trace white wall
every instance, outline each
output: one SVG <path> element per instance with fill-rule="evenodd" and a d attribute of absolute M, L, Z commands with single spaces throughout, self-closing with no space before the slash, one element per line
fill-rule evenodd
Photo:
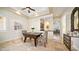
<path fill-rule="evenodd" d="M 74 8 L 72 8 L 69 13 L 65 13 L 67 14 L 67 33 L 70 33 L 71 29 L 71 13 Z M 73 37 L 71 38 L 72 40 L 73 45 L 72 43 L 73 48 L 77 49 L 78 51 L 79 49 L 79 36 L 78 38 L 76 37 Z"/>
<path fill-rule="evenodd" d="M 6 18 L 6 30 L 4 31 L 0 31 L 0 41 L 2 41 L 10 39 L 14 39 L 18 37 L 21 37 L 21 30 L 16 30 L 18 31 L 14 30 L 14 23 L 15 21 L 21 23 L 23 25 L 23 29 L 26 29 L 27 31 L 28 21 L 27 23 L 27 18 L 19 15 L 15 13 L 12 12 L 6 8 L 0 8 L 0 16 L 2 16 Z"/>
<path fill-rule="evenodd" d="M 62 33 L 62 34 L 66 34 L 66 14 L 62 16 L 61 21 Z"/>
<path fill-rule="evenodd" d="M 20 30 L 18 31 L 1 31 L 0 34 L 0 42 L 12 40 L 16 39 L 21 38 L 22 35 Z"/>
<path fill-rule="evenodd" d="M 59 29 L 60 31 L 61 27 L 60 29 L 61 25 L 61 18 L 59 17 L 55 18 L 53 20 L 53 28 L 54 30 Z"/>
<path fill-rule="evenodd" d="M 50 23 L 49 30 L 52 30 L 53 32 L 53 20 L 53 15 L 51 14 L 49 15 L 43 16 L 31 19 L 30 18 L 28 23 L 29 23 L 28 29 L 30 29 L 27 31 L 32 31 L 31 28 L 34 27 L 36 29 L 33 31 L 38 32 L 40 31 L 40 19 L 46 17 L 50 17 L 48 19 L 44 19 Z M 50 33 L 52 32 L 48 32 L 48 37 L 49 39 L 53 39 L 53 37 L 53 33 L 54 32 Z"/>
<path fill-rule="evenodd" d="M 63 34 L 66 34 L 71 32 L 71 15 L 73 8 L 72 8 L 70 9 L 65 13 L 63 15 L 61 19 L 62 19 L 61 24 L 62 24 L 61 29 L 62 34 L 61 32 L 61 34 L 63 39 Z M 74 48 L 78 50 L 79 50 L 79 38 L 77 38 L 73 37 L 72 40 L 73 46 L 72 44 L 73 48 Z"/>
<path fill-rule="evenodd" d="M 29 19 L 29 20 L 28 24 L 29 22 L 28 26 L 29 24 L 28 28 L 29 30 L 27 31 L 32 31 L 31 28 L 34 27 L 36 29 L 33 31 L 40 31 L 40 16 L 39 18 Z"/>
<path fill-rule="evenodd" d="M 61 17 L 61 39 L 63 40 L 63 34 L 65 34 L 70 33 L 71 29 L 71 13 L 73 9 L 74 8 L 69 8 Z M 62 41 L 62 42 L 63 42 L 64 41 Z"/>
<path fill-rule="evenodd" d="M 6 30 L 6 18 L 4 17 L 0 17 L 0 31 Z"/>
<path fill-rule="evenodd" d="M 30 19 L 29 18 L 28 24 L 29 22 L 28 26 L 29 24 L 29 31 L 31 31 L 31 28 L 34 27 L 35 29 L 35 31 L 40 31 L 40 19 L 46 17 L 47 16 L 51 16 L 50 17 L 49 19 L 44 19 L 50 23 L 50 25 L 49 30 L 53 30 L 53 16 L 49 15 L 47 15 L 45 16 L 41 16 L 36 18 Z"/>
<path fill-rule="evenodd" d="M 72 6 L 71 8 L 66 11 L 63 15 L 67 16 L 66 17 L 66 33 L 72 32 L 71 31 L 71 15 L 73 8 Z"/>
<path fill-rule="evenodd" d="M 23 26 L 24 29 L 28 29 L 25 27 L 27 27 L 27 23 L 28 23 L 27 20 L 28 19 L 24 17 L 17 14 L 13 13 L 6 9 L 0 9 L 0 16 L 6 17 L 6 19 L 7 23 L 6 21 L 7 30 L 13 30 L 13 27 L 14 23 L 12 22 L 16 22 L 14 21 L 18 22 L 22 23 L 20 24 L 26 25 L 26 26 Z"/>
<path fill-rule="evenodd" d="M 16 39 L 17 37 L 21 37 L 22 36 L 21 31 L 22 30 L 14 30 L 14 23 L 15 21 L 21 23 L 23 25 L 23 29 L 25 29 L 29 31 L 33 31 L 30 29 L 33 27 L 35 27 L 35 31 L 38 31 L 36 32 L 40 31 L 40 18 L 50 16 L 49 19 L 46 19 L 48 22 L 49 20 L 50 26 L 49 30 L 53 30 L 53 16 L 52 15 L 48 15 L 35 18 L 31 19 L 27 19 L 26 17 L 19 15 L 13 12 L 9 9 L 5 8 L 0 8 L 0 16 L 2 16 L 6 18 L 6 30 L 4 31 L 0 31 L 0 41 L 6 41 L 7 40 Z M 51 34 L 49 32 L 49 37 L 53 38 L 52 37 Z"/>

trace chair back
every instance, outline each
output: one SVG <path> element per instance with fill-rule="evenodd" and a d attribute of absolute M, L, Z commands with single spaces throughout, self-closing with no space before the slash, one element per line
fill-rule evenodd
<path fill-rule="evenodd" d="M 22 30 L 22 34 L 23 38 L 22 38 L 25 42 L 25 38 L 26 34 L 24 33 L 27 33 L 27 30 Z"/>
<path fill-rule="evenodd" d="M 27 30 L 22 30 L 22 34 L 27 33 Z"/>

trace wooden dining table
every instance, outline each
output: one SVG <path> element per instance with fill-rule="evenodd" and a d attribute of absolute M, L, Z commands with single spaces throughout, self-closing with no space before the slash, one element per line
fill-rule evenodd
<path fill-rule="evenodd" d="M 37 43 L 38 39 L 37 41 L 38 37 L 41 37 L 39 36 L 43 33 L 37 32 L 25 32 L 27 33 L 23 33 L 24 39 L 24 41 L 25 43 L 28 36 L 31 40 L 33 37 L 35 46 L 36 48 L 38 41 Z"/>

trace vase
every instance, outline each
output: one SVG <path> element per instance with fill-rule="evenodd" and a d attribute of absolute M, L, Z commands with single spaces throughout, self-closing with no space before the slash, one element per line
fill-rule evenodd
<path fill-rule="evenodd" d="M 34 29 L 32 29 L 32 32 L 34 32 Z"/>

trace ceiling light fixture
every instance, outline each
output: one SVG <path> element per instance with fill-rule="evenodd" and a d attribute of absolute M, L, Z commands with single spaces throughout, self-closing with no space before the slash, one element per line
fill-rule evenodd
<path fill-rule="evenodd" d="M 21 9 L 22 10 L 27 10 L 29 14 L 31 12 L 29 11 L 34 11 L 36 10 L 30 7 L 26 7 Z"/>

